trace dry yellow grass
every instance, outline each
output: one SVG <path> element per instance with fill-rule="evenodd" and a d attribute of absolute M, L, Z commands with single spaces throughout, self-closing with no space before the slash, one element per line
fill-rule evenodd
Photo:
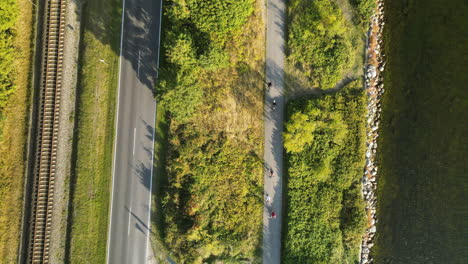
<path fill-rule="evenodd" d="M 0 122 L 0 130 L 3 134 L 0 138 L 0 244 L 0 263 L 15 263 L 17 258 L 18 243 L 20 236 L 20 229 L 25 163 L 25 148 L 27 136 L 27 128 L 30 88 L 30 80 L 31 58 L 32 47 L 31 43 L 33 19 L 33 14 L 32 5 L 26 0 L 18 0 L 19 18 L 16 23 L 16 37 L 15 41 L 18 52 L 14 67 L 15 67 L 15 78 L 16 92 L 11 96 L 3 113 L 5 119 Z"/>
<path fill-rule="evenodd" d="M 237 67 L 230 67 L 223 69 L 217 71 L 215 75 L 206 76 L 204 84 L 205 96 L 210 99 L 208 104 L 202 106 L 196 117 L 201 125 L 206 126 L 208 130 L 222 132 L 232 139 L 241 140 L 245 137 L 247 133 L 254 133 L 254 136 L 260 139 L 263 135 L 263 99 L 264 77 L 264 61 L 265 51 L 264 47 L 265 39 L 263 9 L 263 0 L 257 1 L 255 10 L 248 22 L 240 33 L 234 37 L 232 42 L 228 44 L 227 49 L 230 56 L 230 61 L 231 65 L 242 65 Z"/>

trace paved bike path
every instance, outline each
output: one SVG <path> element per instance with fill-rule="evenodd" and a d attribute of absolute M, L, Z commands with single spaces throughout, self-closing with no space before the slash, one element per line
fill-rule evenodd
<path fill-rule="evenodd" d="M 281 264 L 281 225 L 283 213 L 282 211 L 283 157 L 283 141 L 282 137 L 284 113 L 284 88 L 285 32 L 286 10 L 285 0 L 267 0 L 266 61 L 266 81 L 272 83 L 265 96 L 265 145 L 264 153 L 265 167 L 264 190 L 265 194 L 271 197 L 270 202 L 266 202 L 263 217 L 264 228 L 263 229 L 263 264 Z M 268 174 L 269 168 L 273 169 L 273 175 L 271 178 Z M 271 211 L 275 211 L 277 218 L 271 218 Z M 276 103 L 276 106 L 273 105 L 273 99 Z"/>

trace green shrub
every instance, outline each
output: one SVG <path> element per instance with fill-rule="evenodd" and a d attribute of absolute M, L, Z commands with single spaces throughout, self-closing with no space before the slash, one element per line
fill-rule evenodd
<path fill-rule="evenodd" d="M 252 231 L 251 221 L 245 220 L 254 215 L 261 217 L 261 198 L 257 194 L 257 190 L 261 187 L 256 184 L 261 173 L 262 163 L 246 148 L 239 148 L 234 141 L 227 139 L 222 135 L 211 133 L 188 126 L 178 129 L 179 134 L 171 136 L 177 147 L 171 147 L 168 158 L 171 162 L 167 165 L 167 172 L 170 177 L 166 195 L 163 201 L 163 213 L 166 217 L 166 241 L 177 255 L 179 260 L 193 263 L 201 255 L 203 260 L 212 256 L 221 259 L 228 257 L 239 260 L 245 258 L 252 259 L 259 238 Z M 187 139 L 182 142 L 178 139 Z"/>
<path fill-rule="evenodd" d="M 159 81 L 156 90 L 161 101 L 174 118 L 180 121 L 185 121 L 193 114 L 197 107 L 202 101 L 203 92 L 200 88 L 198 82 L 198 76 L 201 69 L 198 64 L 196 52 L 191 34 L 184 32 L 181 33 L 169 32 L 165 40 L 164 45 L 167 65 L 160 70 L 160 77 L 162 77 Z"/>
<path fill-rule="evenodd" d="M 334 86 L 339 80 L 352 61 L 349 57 L 351 50 L 351 44 L 346 33 L 348 29 L 344 18 L 340 9 L 334 2 L 327 0 L 303 1 L 305 0 L 291 0 L 289 11 L 290 21 L 288 41 L 289 57 L 290 62 L 296 67 L 303 69 L 305 76 L 311 81 L 313 86 L 325 89 Z"/>
<path fill-rule="evenodd" d="M 364 163 L 365 139 L 365 125 L 363 121 L 365 108 L 365 95 L 361 88 L 361 82 L 354 81 L 337 94 L 326 95 L 309 100 L 302 99 L 290 102 L 287 109 L 287 118 L 284 135 L 286 152 L 288 177 L 287 184 L 287 222 L 283 256 L 285 263 L 353 263 L 357 261 L 359 245 L 365 222 L 364 203 L 360 195 L 360 180 Z"/>
<path fill-rule="evenodd" d="M 198 29 L 211 35 L 216 39 L 222 42 L 230 32 L 238 30 L 243 25 L 247 22 L 248 17 L 252 14 L 254 1 L 252 0 L 187 0 L 187 9 L 189 10 L 191 19 Z"/>
<path fill-rule="evenodd" d="M 373 12 L 376 6 L 376 1 L 374 0 L 352 0 L 350 1 L 353 6 L 357 8 L 357 12 L 359 13 L 361 21 L 365 22 L 363 23 L 368 23 L 369 19 Z"/>
<path fill-rule="evenodd" d="M 160 79 L 156 92 L 158 97 L 175 120 L 184 122 L 190 118 L 200 104 L 203 93 L 199 86 L 200 76 L 203 71 L 215 71 L 229 66 L 229 58 L 225 50 L 225 43 L 229 40 L 240 30 L 254 10 L 254 0 L 210 0 L 206 1 L 194 0 L 183 1 L 179 0 L 168 0 L 164 5 L 165 13 L 166 29 L 163 33 L 163 59 L 159 75 Z"/>

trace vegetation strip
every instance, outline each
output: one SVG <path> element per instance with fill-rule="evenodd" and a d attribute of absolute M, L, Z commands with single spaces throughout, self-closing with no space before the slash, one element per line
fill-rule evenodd
<path fill-rule="evenodd" d="M 284 137 L 285 142 L 287 173 L 287 215 L 283 240 L 283 251 L 282 255 L 284 263 L 357 263 L 360 257 L 360 246 L 365 226 L 365 204 L 361 195 L 361 179 L 365 153 L 365 137 L 366 133 L 364 119 L 366 112 L 365 105 L 367 100 L 363 87 L 362 76 L 365 27 L 375 5 L 374 0 L 338 1 L 321 0 L 315 1 L 294 0 L 289 2 L 289 25 L 287 82 L 290 101 L 288 105 Z M 303 96 L 310 99 L 294 99 Z"/>
<path fill-rule="evenodd" d="M 264 36 L 261 1 L 245 0 L 190 1 L 174 0 L 163 2 L 164 10 L 161 53 L 162 59 L 159 75 L 160 79 L 157 87 L 158 101 L 167 111 L 168 142 L 166 156 L 159 160 L 164 162 L 165 174 L 156 177 L 164 177 L 167 184 L 160 186 L 161 194 L 155 204 L 161 204 L 160 212 L 155 212 L 163 218 L 156 226 L 162 244 L 171 252 L 175 262 L 197 263 L 221 261 L 226 262 L 259 262 L 262 226 L 260 219 L 262 215 L 263 145 L 258 143 L 263 141 L 263 92 Z"/>
<path fill-rule="evenodd" d="M 2 20 L 0 27 L 0 52 L 2 56 L 0 63 L 0 193 L 0 263 L 13 263 L 17 261 L 20 236 L 21 210 L 22 206 L 26 149 L 29 100 L 31 92 L 31 71 L 33 20 L 33 6 L 26 0 L 8 0 L 0 2 L 0 16 Z"/>
<path fill-rule="evenodd" d="M 285 125 L 284 142 L 287 153 L 286 162 L 287 168 L 287 215 L 284 240 L 283 263 L 352 263 L 358 261 L 359 247 L 365 223 L 364 206 L 360 193 L 360 178 L 364 155 L 365 141 L 364 106 L 366 98 L 360 81 L 354 81 L 337 94 L 317 96 L 312 99 L 300 99 L 289 102 L 287 110 L 287 121 Z"/>
<path fill-rule="evenodd" d="M 88 1 L 83 7 L 81 45 L 78 76 L 76 126 L 73 150 L 74 154 L 72 162 L 74 168 L 70 182 L 71 188 L 70 192 L 69 225 L 66 253 L 66 262 L 75 263 L 105 263 L 106 252 L 112 158 L 115 109 L 117 85 L 121 18 L 121 0 L 106 0 L 104 1 Z"/>

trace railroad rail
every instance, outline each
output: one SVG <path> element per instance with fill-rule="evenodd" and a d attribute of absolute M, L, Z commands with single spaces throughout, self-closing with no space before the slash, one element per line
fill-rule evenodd
<path fill-rule="evenodd" d="M 44 0 L 44 18 L 41 74 L 39 86 L 40 91 L 38 113 L 35 160 L 34 167 L 31 214 L 29 238 L 28 237 L 27 263 L 49 263 L 49 250 L 51 227 L 52 211 L 54 200 L 54 185 L 55 177 L 59 119 L 61 96 L 63 55 L 64 43 L 65 21 L 66 0 Z"/>

